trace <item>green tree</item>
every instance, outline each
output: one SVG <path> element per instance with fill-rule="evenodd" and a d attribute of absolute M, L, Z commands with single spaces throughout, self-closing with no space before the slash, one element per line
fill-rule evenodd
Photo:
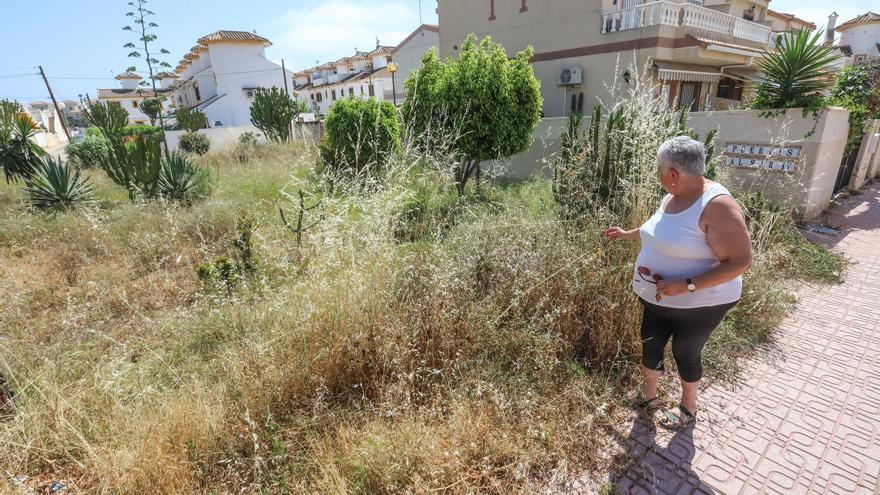
<path fill-rule="evenodd" d="M 207 117 L 202 111 L 185 108 L 180 108 L 175 115 L 177 121 L 178 127 L 192 133 L 207 127 Z"/>
<path fill-rule="evenodd" d="M 325 133 L 321 141 L 320 148 L 322 159 L 330 168 L 353 171 L 358 173 L 369 168 L 381 168 L 400 147 L 400 127 L 395 106 L 388 102 L 380 102 L 374 99 L 359 99 L 350 97 L 338 101 L 332 106 L 325 122 Z"/>
<path fill-rule="evenodd" d="M 163 97 L 154 97 L 152 98 L 147 98 L 140 103 L 139 106 L 140 110 L 149 118 L 151 126 L 155 125 L 155 121 L 161 117 L 162 106 L 164 99 Z"/>
<path fill-rule="evenodd" d="M 874 62 L 869 62 L 846 67 L 837 76 L 826 103 L 831 106 L 837 106 L 845 108 L 850 111 L 849 121 L 850 125 L 848 141 L 846 150 L 847 154 L 857 152 L 861 144 L 865 130 L 865 119 L 880 117 L 880 63 Z"/>
<path fill-rule="evenodd" d="M 764 74 L 758 79 L 757 95 L 752 104 L 752 108 L 768 110 L 795 108 L 804 108 L 805 112 L 811 111 L 817 113 L 824 101 L 822 94 L 831 85 L 832 73 L 829 65 L 840 57 L 834 46 L 824 44 L 821 30 L 811 34 L 809 30 L 805 29 L 782 35 L 777 43 L 776 50 L 765 50 L 758 64 Z"/>
<path fill-rule="evenodd" d="M 404 116 L 407 127 L 415 136 L 437 134 L 431 126 L 442 126 L 447 136 L 454 135 L 453 149 L 458 158 L 452 169 L 458 194 L 463 197 L 469 178 L 476 173 L 478 190 L 481 161 L 503 159 L 526 150 L 531 142 L 531 134 L 540 117 L 543 102 L 540 92 L 540 85 L 529 62 L 533 54 L 531 46 L 510 59 L 503 48 L 487 37 L 478 43 L 476 35 L 470 35 L 462 46 L 459 58 L 440 62 L 432 50 L 423 58 L 423 67 L 410 77 L 406 84 L 407 100 L 404 106 Z"/>
<path fill-rule="evenodd" d="M 144 86 L 151 86 L 153 98 L 159 95 L 156 82 L 159 75 L 155 72 L 159 68 L 172 68 L 170 64 L 157 58 L 161 55 L 166 55 L 170 53 L 167 49 L 162 48 L 157 51 L 152 45 L 159 37 L 153 32 L 159 25 L 149 19 L 155 16 L 154 12 L 146 8 L 147 0 L 134 0 L 127 3 L 133 9 L 125 14 L 133 19 L 134 28 L 130 25 L 126 25 L 122 29 L 136 34 L 138 43 L 130 42 L 123 46 L 132 50 L 127 57 L 141 59 L 145 62 L 149 78 L 140 83 Z M 160 106 L 157 116 L 163 130 L 162 139 L 164 143 L 164 123 Z M 129 71 L 137 71 L 137 66 L 130 66 Z M 165 153 L 169 153 L 165 142 Z"/>
<path fill-rule="evenodd" d="M 274 142 L 285 142 L 290 140 L 292 136 L 292 122 L 304 108 L 303 102 L 298 102 L 293 99 L 283 90 L 277 87 L 270 88 L 257 88 L 255 92 L 254 101 L 250 108 L 251 123 L 263 132 L 267 139 Z"/>

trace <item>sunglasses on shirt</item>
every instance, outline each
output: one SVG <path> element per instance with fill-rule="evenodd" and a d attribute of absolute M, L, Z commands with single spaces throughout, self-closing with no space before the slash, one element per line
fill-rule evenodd
<path fill-rule="evenodd" d="M 645 281 L 652 284 L 656 285 L 660 281 L 665 280 L 661 275 L 652 273 L 651 270 L 643 266 L 639 266 L 637 270 L 640 277 Z M 662 300 L 662 296 L 658 291 L 655 296 L 656 301 L 659 302 Z"/>

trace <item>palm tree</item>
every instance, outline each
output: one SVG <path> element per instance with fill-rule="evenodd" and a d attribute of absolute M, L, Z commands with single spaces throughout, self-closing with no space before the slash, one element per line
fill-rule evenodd
<path fill-rule="evenodd" d="M 764 74 L 758 80 L 757 95 L 751 106 L 755 109 L 818 108 L 823 100 L 823 92 L 829 88 L 833 82 L 833 72 L 828 66 L 840 57 L 834 46 L 822 44 L 823 34 L 821 30 L 811 34 L 806 28 L 779 36 L 775 50 L 764 50 L 764 57 L 758 63 Z"/>

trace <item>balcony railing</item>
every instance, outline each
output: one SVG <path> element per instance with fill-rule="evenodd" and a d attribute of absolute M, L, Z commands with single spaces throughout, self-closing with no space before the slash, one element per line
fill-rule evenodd
<path fill-rule="evenodd" d="M 602 33 L 609 33 L 658 25 L 681 26 L 691 30 L 707 34 L 722 34 L 738 39 L 765 44 L 769 44 L 771 31 L 770 27 L 698 5 L 694 3 L 676 3 L 664 0 L 639 4 L 634 0 L 630 0 L 636 5 L 620 9 L 602 14 Z"/>

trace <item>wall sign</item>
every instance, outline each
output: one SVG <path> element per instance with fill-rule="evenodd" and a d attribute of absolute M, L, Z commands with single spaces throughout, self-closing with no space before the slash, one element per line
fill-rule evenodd
<path fill-rule="evenodd" d="M 742 168 L 773 170 L 787 172 L 791 172 L 795 170 L 802 154 L 802 147 L 782 147 L 763 144 L 747 144 L 734 143 L 726 145 L 724 153 L 726 164 L 733 167 Z"/>

